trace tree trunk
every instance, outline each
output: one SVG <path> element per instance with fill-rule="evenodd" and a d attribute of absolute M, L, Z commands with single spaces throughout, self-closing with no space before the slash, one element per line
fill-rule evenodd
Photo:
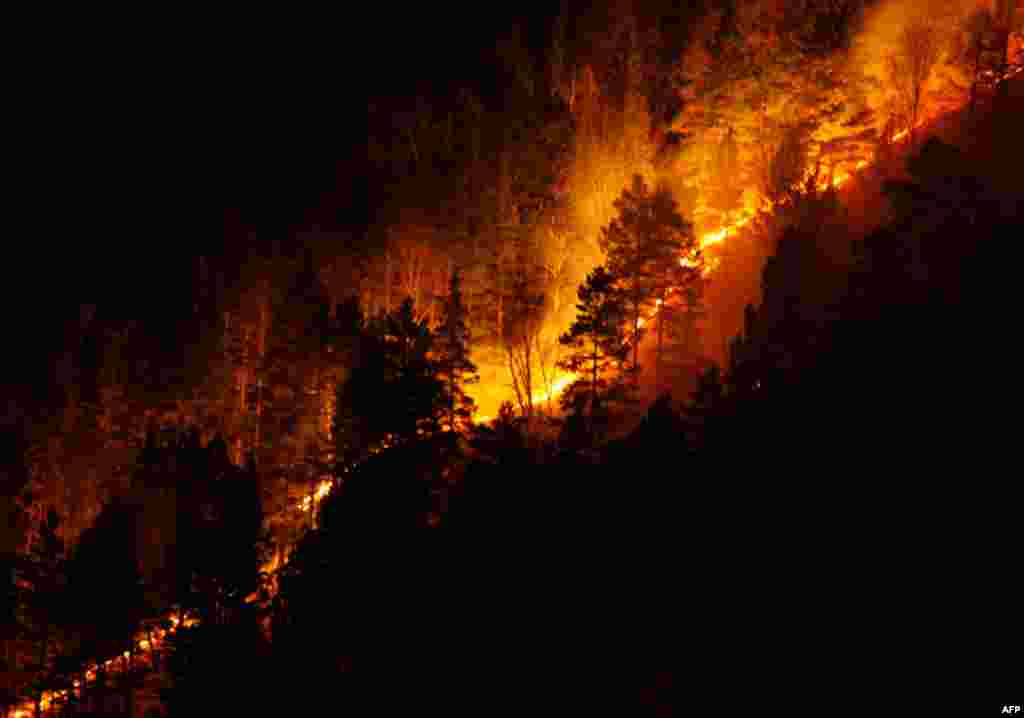
<path fill-rule="evenodd" d="M 977 88 L 979 80 L 980 66 L 981 47 L 979 43 L 975 50 L 974 73 L 971 88 L 969 111 L 969 117 L 973 119 L 975 111 L 977 94 Z"/>
<path fill-rule="evenodd" d="M 254 423 L 254 451 L 258 451 L 260 443 L 260 433 L 262 413 L 262 393 L 263 381 L 261 376 L 257 381 L 256 419 Z"/>
<path fill-rule="evenodd" d="M 129 657 L 126 659 L 127 663 L 124 673 L 126 692 L 125 697 L 126 711 L 128 718 L 133 718 L 134 714 L 134 690 L 132 670 L 132 666 L 134 662 L 135 648 L 135 643 L 134 638 L 130 638 L 130 644 Z"/>
<path fill-rule="evenodd" d="M 657 340 L 655 370 L 655 385 L 656 393 L 660 392 L 661 386 L 662 368 L 663 333 L 664 295 L 661 304 L 658 308 L 657 319 Z"/>
<path fill-rule="evenodd" d="M 44 621 L 43 639 L 41 645 L 39 664 L 44 675 L 46 671 L 49 643 L 50 625 L 49 621 Z M 36 718 L 42 718 L 42 696 L 43 690 L 41 685 L 35 697 L 35 714 Z"/>
<path fill-rule="evenodd" d="M 450 402 L 448 408 L 448 418 L 449 430 L 455 432 L 455 407 L 454 400 L 455 378 L 453 368 L 452 357 L 448 356 L 449 365 L 447 369 L 448 374 L 447 378 L 448 390 L 448 395 L 447 400 Z M 450 320 L 445 328 L 447 335 L 450 352 L 454 347 L 454 328 L 451 323 L 452 317 L 450 313 L 447 318 Z M 449 303 L 452 298 L 449 297 Z"/>
<path fill-rule="evenodd" d="M 633 368 L 635 372 L 638 365 L 639 334 L 640 324 L 640 300 L 634 297 L 634 307 L 633 358 Z"/>
<path fill-rule="evenodd" d="M 448 400 L 450 402 L 448 414 L 449 414 L 449 430 L 454 433 L 455 429 L 455 422 L 454 385 L 455 385 L 454 378 L 449 368 L 449 374 L 448 387 L 449 391 Z"/>
<path fill-rule="evenodd" d="M 532 407 L 532 345 L 531 328 L 527 325 L 526 335 L 524 338 L 524 362 L 523 371 L 526 402 L 526 407 L 527 425 L 529 426 L 533 416 Z"/>
<path fill-rule="evenodd" d="M 153 641 L 153 636 L 151 628 L 147 626 L 146 633 L 147 631 L 147 638 L 149 647 L 149 651 L 152 657 L 152 665 L 155 673 L 159 673 L 160 668 L 159 653 Z"/>
<path fill-rule="evenodd" d="M 385 251 L 385 313 L 390 313 L 391 309 L 391 284 L 392 264 L 390 248 Z"/>
<path fill-rule="evenodd" d="M 596 410 L 597 402 L 598 370 L 598 345 L 596 339 L 593 344 L 592 369 L 591 402 L 591 417 L 592 421 L 591 432 L 593 435 L 593 416 Z"/>
<path fill-rule="evenodd" d="M 498 267 L 498 276 L 497 281 L 498 285 L 497 298 L 497 334 L 499 342 L 504 341 L 504 327 L 503 300 L 504 296 L 503 291 L 503 273 L 500 258 L 499 256 Z"/>

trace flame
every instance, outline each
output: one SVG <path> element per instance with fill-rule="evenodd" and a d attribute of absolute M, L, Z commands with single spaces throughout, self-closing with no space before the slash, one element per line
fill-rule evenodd
<path fill-rule="evenodd" d="M 537 390 L 532 393 L 531 397 L 533 404 L 541 404 L 559 397 L 566 388 L 576 380 L 576 375 L 568 372 L 560 372 L 557 378 L 551 383 L 550 388 L 542 388 Z M 498 417 L 494 415 L 477 416 L 475 420 L 478 423 L 488 423 Z"/>
<path fill-rule="evenodd" d="M 748 196 L 740 216 L 732 221 L 714 230 L 702 233 L 697 240 L 701 252 L 720 245 L 750 224 L 759 214 L 755 199 Z M 819 190 L 842 187 L 870 163 L 866 158 L 855 163 L 851 169 L 839 171 L 818 181 Z M 589 225 L 604 226 L 611 217 L 611 207 L 617 194 L 611 193 L 600 202 L 589 197 L 589 207 L 593 216 L 588 216 Z M 678 259 L 682 267 L 700 267 L 702 277 L 707 277 L 721 265 L 721 257 L 706 257 L 702 264 L 690 256 L 685 256 Z M 548 401 L 563 391 L 576 377 L 563 375 L 554 383 L 552 392 L 542 389 L 532 395 L 533 403 Z M 641 328 L 649 323 L 662 305 L 659 299 L 654 310 L 649 316 L 639 318 L 638 323 Z M 895 134 L 891 141 L 899 142 L 908 137 L 912 128 L 906 128 Z M 492 421 L 496 415 L 489 414 L 476 418 L 477 422 L 484 423 Z M 1020 66 L 1004 74 L 1007 79 L 1020 72 L 1024 67 Z M 913 129 L 924 125 L 930 118 L 922 118 Z M 608 193 L 613 183 L 603 189 Z M 813 171 L 808 170 L 808 179 Z M 627 172 L 624 176 L 632 175 Z"/>
<path fill-rule="evenodd" d="M 709 247 L 724 241 L 732 227 L 730 226 L 726 226 L 714 232 L 708 232 L 701 237 L 700 243 L 702 248 Z M 683 266 L 688 266 L 686 257 L 680 260 L 680 261 Z"/>
<path fill-rule="evenodd" d="M 136 644 L 141 652 L 135 656 L 136 660 L 148 661 L 153 651 L 158 649 L 164 637 L 169 634 L 173 634 L 177 626 L 191 627 L 199 624 L 199 619 L 193 615 L 186 615 L 182 622 L 176 614 L 170 614 L 164 618 L 172 624 L 169 629 L 158 628 L 152 631 L 152 640 L 145 638 L 138 640 Z M 101 669 L 113 672 L 125 670 L 127 661 L 132 657 L 130 651 L 125 651 L 119 656 L 87 666 L 81 679 L 73 679 L 71 690 L 77 693 L 90 684 L 95 682 Z M 44 691 L 40 697 L 40 705 L 43 711 L 48 711 L 55 707 L 56 703 L 67 700 L 70 694 L 69 689 Z M 27 718 L 34 714 L 34 707 L 31 701 L 25 701 L 12 712 L 12 716 Z"/>
<path fill-rule="evenodd" d="M 333 481 L 329 479 L 325 479 L 320 482 L 312 495 L 304 497 L 300 505 L 301 512 L 309 512 L 312 508 L 320 503 L 333 489 Z"/>
<path fill-rule="evenodd" d="M 168 629 L 159 628 L 152 632 L 153 640 L 141 639 L 137 644 L 144 658 L 158 648 L 167 634 L 174 634 L 178 626 L 191 627 L 199 623 L 198 617 L 186 616 L 182 622 L 176 614 L 170 614 L 166 618 L 171 625 Z M 748 211 L 744 217 L 714 231 L 705 233 L 700 237 L 700 248 L 705 249 L 724 242 L 729 236 L 748 224 L 756 216 Z M 563 373 L 552 384 L 550 388 L 536 391 L 532 397 L 535 402 L 542 403 L 558 396 L 577 378 L 574 374 Z M 318 485 L 312 496 L 305 497 L 299 507 L 304 512 L 308 512 L 333 490 L 334 484 L 329 480 L 323 480 Z M 832 177 L 831 183 L 826 179 L 822 189 L 841 186 L 867 165 L 867 160 L 860 160 L 850 172 L 842 172 Z M 68 698 L 68 689 L 54 691 L 45 691 L 40 698 L 41 709 L 48 711 L 56 701 Z M 84 679 L 86 686 L 95 681 L 101 665 L 107 669 L 117 665 L 113 657 L 105 662 L 93 664 L 85 670 Z M 34 714 L 34 707 L 31 701 L 25 701 L 10 714 L 14 718 L 28 718 Z M 1024 65 L 1014 65 L 1003 74 L 1002 81 L 1008 80 L 1024 71 Z M 704 276 L 720 264 L 720 258 L 711 257 L 705 264 L 703 270 Z M 900 141 L 909 135 L 910 127 L 895 134 L 892 141 Z M 696 266 L 694 262 L 687 256 L 679 259 L 683 267 Z M 82 681 L 75 679 L 72 684 L 75 690 L 82 688 Z M 491 421 L 494 416 L 478 417 L 479 422 Z M 653 316 L 653 312 L 650 318 L 640 318 L 640 327 Z M 130 659 L 130 653 L 126 651 L 122 654 L 125 659 Z M 655 307 L 660 309 L 662 301 L 658 300 Z M 925 123 L 923 119 L 915 128 Z"/>
<path fill-rule="evenodd" d="M 715 230 L 703 233 L 699 239 L 699 246 L 702 251 L 719 245 L 731 236 L 751 223 L 758 214 L 748 206 L 741 217 Z M 869 164 L 865 158 L 856 163 L 850 171 L 842 171 L 822 180 L 819 184 L 819 189 L 837 188 L 841 187 Z M 721 257 L 709 257 L 702 265 L 702 276 L 706 277 L 721 265 Z M 638 326 L 642 328 L 651 321 L 662 306 L 662 300 L 658 299 L 654 311 L 649 316 L 638 318 Z M 697 267 L 699 263 L 687 255 L 679 258 L 681 267 Z M 899 142 L 908 136 L 911 128 L 907 128 L 895 134 L 893 138 L 893 142 Z M 569 376 L 559 382 L 559 392 L 569 385 L 575 377 Z M 1005 77 L 1010 77 L 1023 69 L 1023 67 L 1007 73 Z M 923 119 L 915 125 L 915 129 L 927 121 Z M 481 421 L 489 421 L 493 417 L 485 417 Z"/>

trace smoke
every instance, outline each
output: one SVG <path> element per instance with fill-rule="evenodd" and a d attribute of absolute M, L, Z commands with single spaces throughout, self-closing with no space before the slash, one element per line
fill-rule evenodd
<path fill-rule="evenodd" d="M 883 117 L 892 98 L 887 88 L 887 58 L 897 52 L 904 29 L 913 23 L 923 22 L 935 28 L 940 34 L 943 52 L 940 58 L 940 65 L 948 61 L 964 21 L 971 12 L 982 7 L 989 7 L 989 3 L 977 0 L 889 0 L 866 9 L 862 31 L 854 38 L 851 58 L 853 67 L 859 68 L 872 82 L 877 90 L 868 97 L 872 107 Z M 937 73 L 933 85 L 942 81 L 941 73 Z"/>

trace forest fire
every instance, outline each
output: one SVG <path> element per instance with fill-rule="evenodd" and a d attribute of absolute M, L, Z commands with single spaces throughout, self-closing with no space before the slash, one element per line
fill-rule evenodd
<path fill-rule="evenodd" d="M 702 252 L 722 245 L 725 241 L 750 225 L 757 218 L 758 212 L 747 207 L 739 218 L 716 230 L 703 233 L 699 239 L 699 245 Z M 574 375 L 560 371 L 557 379 L 551 383 L 550 388 L 537 389 L 532 396 L 532 402 L 537 405 L 549 402 L 557 397 L 578 378 Z M 838 173 L 818 180 L 818 190 L 839 189 L 870 164 L 867 159 L 861 159 L 855 163 L 851 171 Z M 721 258 L 713 256 L 703 258 L 701 265 L 701 275 L 707 278 L 721 263 Z M 663 301 L 657 299 L 656 310 L 638 320 L 638 326 L 643 329 L 653 320 Z M 911 128 L 907 128 L 894 134 L 891 140 L 895 143 L 901 142 L 909 137 Z M 680 257 L 679 262 L 681 267 L 694 267 L 698 264 L 691 257 Z M 491 422 L 496 416 L 489 414 L 475 418 L 478 423 Z M 916 129 L 925 125 L 928 119 L 923 117 L 912 129 Z M 311 501 L 308 497 L 303 504 L 303 511 L 308 510 Z M 808 170 L 807 177 L 810 181 L 815 175 L 815 170 Z M 769 212 L 773 209 L 770 204 L 766 208 L 762 208 L 759 212 Z"/>
<path fill-rule="evenodd" d="M 87 666 L 83 672 L 84 684 L 82 680 L 73 679 L 71 689 L 43 691 L 38 704 L 43 711 L 49 711 L 59 705 L 66 703 L 71 697 L 72 691 L 76 697 L 81 698 L 83 689 L 95 683 L 100 673 L 118 674 L 131 670 L 133 666 L 129 664 L 132 658 L 131 652 L 125 651 L 117 657 Z M 182 620 L 176 612 L 166 616 L 163 621 L 170 624 L 168 628 L 159 627 L 144 632 L 144 637 L 132 640 L 139 651 L 135 658 L 151 664 L 153 651 L 159 651 L 165 644 L 167 637 L 175 634 L 179 626 L 188 628 L 198 625 L 199 621 L 195 616 L 187 615 Z M 11 714 L 13 718 L 27 718 L 34 715 L 35 709 L 32 701 L 26 701 L 20 706 L 14 709 Z"/>
<path fill-rule="evenodd" d="M 38 541 L 27 541 L 38 579 L 20 584 L 16 607 L 32 608 L 19 629 L 44 660 L 19 660 L 11 717 L 49 716 L 100 696 L 100 687 L 128 688 L 127 675 L 155 675 L 176 634 L 201 623 L 198 615 L 167 606 L 216 606 L 218 628 L 244 600 L 277 634 L 318 635 L 315 605 L 328 572 L 314 573 L 305 546 L 340 532 L 317 530 L 325 500 L 338 501 L 340 521 L 390 527 L 375 514 L 411 524 L 428 503 L 440 526 L 471 525 L 479 506 L 499 517 L 510 499 L 501 492 L 458 495 L 462 468 L 526 475 L 537 466 L 557 477 L 582 456 L 618 482 L 620 451 L 642 456 L 698 425 L 685 452 L 709 457 L 749 424 L 756 433 L 769 423 L 743 402 L 788 401 L 789 381 L 815 401 L 834 373 L 840 386 L 851 373 L 843 356 L 816 374 L 821 349 L 880 346 L 871 324 L 901 301 L 922 314 L 957 273 L 975 237 L 956 218 L 984 216 L 985 207 L 962 209 L 953 182 L 940 183 L 990 151 L 987 134 L 963 136 L 1003 110 L 983 93 L 1024 72 L 1024 42 L 1013 36 L 1014 64 L 993 30 L 949 23 L 942 45 L 913 19 L 885 31 L 932 42 L 920 58 L 892 38 L 871 49 L 856 43 L 870 33 L 841 18 L 803 28 L 791 18 L 747 9 L 688 27 L 684 56 L 636 51 L 650 41 L 626 21 L 604 50 L 560 54 L 543 81 L 518 68 L 525 89 L 492 112 L 460 89 L 460 107 L 442 118 L 424 102 L 397 145 L 373 159 L 389 204 L 431 208 L 422 216 L 379 211 L 373 231 L 322 250 L 340 268 L 326 279 L 321 255 L 288 265 L 277 247 L 237 285 L 191 308 L 225 318 L 196 331 L 209 333 L 165 410 L 125 391 L 152 371 L 132 340 L 101 350 L 116 330 L 73 320 L 69 351 L 57 373 L 89 380 L 67 379 L 62 433 L 105 438 L 92 453 L 121 451 L 128 459 L 80 466 L 90 476 L 112 477 L 87 498 L 101 508 L 124 495 L 147 510 L 108 527 L 94 553 L 80 552 L 77 532 L 90 531 L 94 514 L 77 515 L 48 563 Z M 65 497 L 80 489 L 58 469 L 95 445 L 62 437 L 39 450 L 30 476 L 58 477 Z M 918 253 L 939 269 L 907 288 L 899 251 L 908 225 L 941 251 Z M 174 414 L 197 438 L 147 438 L 136 468 L 137 406 L 163 420 Z M 676 400 L 635 443 L 614 441 L 643 420 L 620 399 L 635 390 L 645 411 L 653 389 Z M 493 421 L 501 430 L 515 401 L 516 426 L 540 448 L 525 466 L 501 462 L 516 433 L 482 430 Z M 155 550 L 112 565 L 105 581 L 95 579 L 110 555 L 114 529 Z M 410 510 L 402 515 L 405 486 L 381 481 L 363 496 L 358 484 L 375 473 L 413 477 Z M 247 457 L 253 495 L 216 490 Z M 364 457 L 384 451 L 387 459 L 325 467 L 325 456 Z M 548 430 L 568 405 L 580 412 L 557 439 Z M 88 602 L 126 596 L 104 622 Z M 212 534 L 239 538 L 221 554 L 209 549 Z M 71 587 L 52 602 L 50 574 Z M 461 274 L 466 300 L 464 315 L 454 311 Z M 455 193 L 438 178 L 465 172 Z M 794 401 L 796 422 L 817 417 Z M 667 196 L 663 213 L 642 201 Z M 916 58 L 925 71 L 901 78 Z M 272 648 L 291 661 L 287 639 Z M 1003 148 L 1007 139 L 992 131 L 992 147 Z M 149 510 L 157 494 L 168 511 Z M 451 193 L 453 206 L 431 213 Z M 896 318 L 890 336 L 902 339 Z"/>
<path fill-rule="evenodd" d="M 135 642 L 139 652 L 136 657 L 145 660 L 155 651 L 161 650 L 168 637 L 175 634 L 179 626 L 190 627 L 198 624 L 198 618 L 188 616 L 183 623 L 176 614 L 165 617 L 170 624 L 168 629 L 158 628 Z M 119 656 L 90 666 L 83 672 L 84 684 L 82 680 L 74 680 L 70 690 L 80 696 L 83 688 L 95 683 L 100 672 L 116 672 L 130 669 L 131 652 L 126 651 Z M 716 230 L 704 233 L 699 240 L 700 249 L 704 250 L 717 247 L 746 227 L 756 218 L 756 214 L 748 213 L 740 218 Z M 557 398 L 565 389 L 577 379 L 576 374 L 560 372 L 548 387 L 536 390 L 531 397 L 533 402 L 539 405 Z M 334 481 L 326 479 L 319 482 L 311 494 L 303 498 L 299 505 L 299 511 L 306 513 L 315 510 L 334 488 Z M 869 164 L 867 160 L 862 159 L 856 163 L 852 171 L 837 174 L 821 182 L 821 189 L 836 188 L 844 185 Z M 67 700 L 70 694 L 68 689 L 44 692 L 40 701 L 41 708 L 46 711 Z M 10 714 L 16 718 L 27 718 L 33 714 L 35 708 L 31 702 L 26 702 Z M 709 257 L 702 267 L 703 276 L 710 274 L 721 262 L 717 257 Z M 909 128 L 896 133 L 892 138 L 894 142 L 904 141 L 910 134 Z M 643 326 L 653 320 L 657 310 L 648 316 L 640 318 L 639 325 Z M 696 266 L 690 258 L 684 257 L 679 260 L 681 266 L 687 267 Z M 495 415 L 476 416 L 476 421 L 482 423 L 492 421 Z M 1020 73 L 1024 67 L 1013 67 L 1005 76 L 1010 77 Z M 923 118 L 914 128 L 922 126 L 926 122 Z M 660 309 L 663 300 L 657 300 L 656 307 Z"/>
<path fill-rule="evenodd" d="M 330 493 L 333 488 L 333 481 L 326 479 L 320 482 L 312 495 L 304 497 L 300 505 L 301 512 L 308 512 L 317 505 Z"/>
<path fill-rule="evenodd" d="M 566 388 L 574 382 L 577 378 L 575 374 L 564 372 L 559 372 L 548 387 L 542 388 L 533 392 L 531 398 L 533 405 L 538 406 L 548 403 L 558 398 Z M 475 417 L 476 423 L 487 423 L 492 421 L 498 417 L 494 415 L 484 415 Z"/>

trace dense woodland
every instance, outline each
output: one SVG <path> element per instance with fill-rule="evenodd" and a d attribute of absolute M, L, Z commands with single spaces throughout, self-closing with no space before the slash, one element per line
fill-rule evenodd
<path fill-rule="evenodd" d="M 13 715 L 268 715 L 437 709 L 479 714 L 541 712 L 665 715 L 666 706 L 701 708 L 740 674 L 779 697 L 793 685 L 772 677 L 779 645 L 801 640 L 810 654 L 871 640 L 871 580 L 892 590 L 934 561 L 952 571 L 967 546 L 958 534 L 972 516 L 995 528 L 1020 503 L 1013 476 L 992 448 L 1007 443 L 1002 346 L 1009 343 L 1010 250 L 1024 236 L 1021 133 L 1024 122 L 1022 11 L 1013 3 L 834 0 L 671 3 L 661 0 L 583 4 L 566 1 L 434 57 L 433 75 L 378 86 L 368 97 L 365 155 L 349 161 L 363 211 L 286 229 L 227 211 L 223 231 L 236 242 L 168 257 L 169 288 L 157 300 L 99 296 L 55 319 L 25 373 L 39 390 L 11 388 L 3 419 L 4 702 Z M 807 670 L 811 683 L 828 678 L 820 665 Z M 811 622 L 822 635 L 795 636 Z M 994 529 L 988 547 L 1010 539 Z"/>

